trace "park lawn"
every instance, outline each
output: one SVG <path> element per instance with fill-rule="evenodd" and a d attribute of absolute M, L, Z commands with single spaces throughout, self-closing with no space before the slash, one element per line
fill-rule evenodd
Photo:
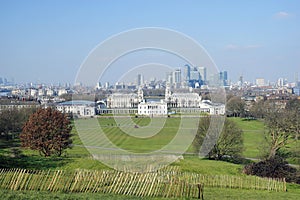
<path fill-rule="evenodd" d="M 171 164 L 171 166 L 178 166 L 181 171 L 191 172 L 200 174 L 215 175 L 226 175 L 243 176 L 247 176 L 242 173 L 243 167 L 242 165 L 230 163 L 229 162 L 221 161 L 209 160 L 204 158 L 200 158 L 196 156 L 192 156 L 188 155 L 189 156 L 184 156 L 184 158 Z"/>
<path fill-rule="evenodd" d="M 220 188 L 204 187 L 204 199 L 210 200 L 229 199 L 251 200 L 256 199 L 272 200 L 276 199 L 280 200 L 281 199 L 298 200 L 300 195 L 300 186 L 293 184 L 287 184 L 287 192 L 279 192 L 260 190 L 234 189 L 224 188 Z M 136 200 L 142 198 L 140 197 L 130 196 L 109 194 L 95 193 L 69 193 L 57 192 L 35 191 L 18 191 L 6 190 L 0 189 L 0 195 L 2 200 L 16 199 L 29 200 L 33 200 L 62 199 L 62 200 L 69 199 L 76 199 L 80 200 L 87 199 L 93 199 L 116 200 L 120 199 Z M 142 199 L 161 200 L 166 198 L 152 197 L 154 198 L 147 197 L 143 197 Z"/>
<path fill-rule="evenodd" d="M 243 156 L 247 158 L 252 158 L 257 159 L 261 158 L 261 151 L 264 145 L 263 143 L 265 142 L 264 136 L 264 132 L 267 131 L 262 120 L 249 120 L 241 118 L 228 118 L 233 121 L 243 130 L 244 148 Z M 292 139 L 290 139 L 290 143 L 286 145 L 287 146 L 281 149 L 285 152 L 289 151 L 296 151 L 300 148 L 300 144 L 299 142 Z M 297 158 L 296 158 L 292 156 L 287 158 L 287 160 L 290 164 L 294 164 L 299 165 L 300 159 L 299 161 L 299 157 Z"/>
<path fill-rule="evenodd" d="M 30 150 L 24 150 L 23 153 L 26 156 L 16 159 L 16 163 L 9 163 L 6 165 L 15 164 L 15 166 L 22 166 L 23 162 L 25 167 L 30 168 L 36 167 L 41 169 L 52 168 L 75 169 L 79 168 L 90 169 L 107 169 L 107 167 L 99 162 L 94 160 L 88 150 L 83 145 L 77 132 L 75 127 L 72 131 L 73 137 L 72 137 L 74 146 L 66 151 L 65 157 L 59 158 L 44 158 L 38 155 L 38 153 Z M 97 119 L 106 133 L 107 137 L 119 147 L 134 152 L 150 152 L 159 149 L 168 143 L 173 138 L 177 131 L 180 118 L 167 118 L 166 120 L 165 127 L 157 134 L 150 138 L 135 138 L 122 132 L 112 117 L 105 117 Z M 243 138 L 244 136 L 244 150 L 243 155 L 247 158 L 259 158 L 260 155 L 259 148 L 263 139 L 264 125 L 262 121 L 258 120 L 244 120 L 240 118 L 229 118 L 232 120 L 244 131 Z M 151 122 L 151 118 L 147 117 L 139 118 L 131 117 L 131 120 L 141 126 L 146 126 Z M 1 140 L 0 146 L 5 147 L 0 149 L 0 155 L 9 154 L 11 150 L 7 147 L 11 144 L 7 144 Z M 192 144 L 187 151 L 187 153 L 195 153 Z M 124 124 L 129 123 L 128 118 L 121 122 Z M 192 155 L 186 159 L 194 159 Z M 14 146 L 16 146 L 15 142 L 14 140 Z"/>
<path fill-rule="evenodd" d="M 91 169 L 95 170 L 106 169 L 110 169 L 96 160 L 92 159 L 91 155 L 83 145 L 74 127 L 73 132 L 73 148 L 66 151 L 66 155 L 60 158 L 56 157 L 45 158 L 41 156 L 36 152 L 29 150 L 25 150 L 20 158 L 14 158 L 8 159 L 7 167 L 48 170 L 49 169 L 63 169 L 67 170 L 84 169 Z M 214 188 L 207 187 L 203 190 L 205 199 L 297 199 L 300 195 L 300 185 L 288 184 L 288 192 L 275 192 L 255 190 Z M 182 160 L 174 162 L 171 166 L 177 166 L 182 171 L 193 172 L 201 174 L 219 175 L 247 176 L 242 173 L 243 165 L 236 164 L 220 161 L 216 161 L 204 159 L 191 155 L 185 155 Z M 141 199 L 137 197 L 114 195 L 110 194 L 74 193 L 70 194 L 66 193 L 23 191 L 18 191 L 0 190 L 1 199 Z M 239 118 L 232 118 L 244 131 L 244 140 L 246 148 L 244 154 L 250 157 L 258 155 L 258 151 L 259 141 L 259 136 L 262 140 L 263 128 L 263 123 L 260 121 L 244 121 Z M 179 120 L 176 118 L 172 118 L 167 120 L 165 127 L 166 132 L 158 134 L 158 136 L 151 138 L 154 140 L 146 144 L 150 146 L 143 147 L 144 150 L 151 151 L 153 147 L 158 148 L 162 145 L 166 144 L 173 137 L 165 136 L 177 130 Z M 114 124 L 110 127 L 105 127 L 112 132 L 108 133 L 112 140 L 118 142 L 119 147 L 130 149 L 138 149 L 143 144 L 143 140 L 133 140 L 130 138 L 123 141 L 118 139 L 120 130 L 112 120 L 108 118 L 103 120 L 99 119 L 100 123 L 107 124 Z M 140 126 L 147 126 L 149 123 L 149 118 L 132 119 Z M 6 142 L 1 142 L 2 148 L 0 154 L 9 152 Z M 162 199 L 160 198 L 143 198 L 146 199 Z"/>
<path fill-rule="evenodd" d="M 243 130 L 243 134 L 244 146 L 243 156 L 247 158 L 260 158 L 260 146 L 263 144 L 264 140 L 264 133 L 265 129 L 264 124 L 261 120 L 246 120 L 242 118 L 228 118 L 233 121 L 237 124 L 239 128 Z"/>

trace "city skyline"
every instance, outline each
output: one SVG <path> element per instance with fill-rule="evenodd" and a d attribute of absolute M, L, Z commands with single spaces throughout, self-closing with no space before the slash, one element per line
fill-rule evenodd
<path fill-rule="evenodd" d="M 292 82 L 295 78 L 295 73 L 299 74 L 300 62 L 300 42 L 298 38 L 300 34 L 299 20 L 300 12 L 300 3 L 296 1 L 253 1 L 249 2 L 221 1 L 206 2 L 190 1 L 186 2 L 174 1 L 167 1 L 161 2 L 157 1 L 145 2 L 131 1 L 114 3 L 102 1 L 87 4 L 82 1 L 45 1 L 41 2 L 35 1 L 8 1 L 1 2 L 0 13 L 0 22 L 2 29 L 0 40 L 0 62 L 1 72 L 0 77 L 4 77 L 9 80 L 13 78 L 17 83 L 34 82 L 56 83 L 61 82 L 73 83 L 81 64 L 95 46 L 111 36 L 130 29 L 145 27 L 160 27 L 175 30 L 187 35 L 195 40 L 206 49 L 220 71 L 228 71 L 228 79 L 235 82 L 242 76 L 247 81 L 255 82 L 255 79 L 263 77 L 266 81 L 276 82 L 279 78 L 286 78 Z M 186 63 L 174 59 L 169 65 L 176 69 Z M 112 83 L 121 78 L 124 74 L 114 77 L 116 70 L 109 75 Z M 141 60 L 152 60 L 148 58 L 140 57 Z"/>

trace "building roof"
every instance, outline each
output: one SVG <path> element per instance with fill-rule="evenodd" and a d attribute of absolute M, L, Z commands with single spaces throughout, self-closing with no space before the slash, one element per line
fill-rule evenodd
<path fill-rule="evenodd" d="M 60 105 L 64 106 L 68 105 L 79 105 L 94 106 L 95 104 L 96 103 L 92 101 L 82 100 L 74 100 L 72 101 L 68 101 L 57 104 Z"/>

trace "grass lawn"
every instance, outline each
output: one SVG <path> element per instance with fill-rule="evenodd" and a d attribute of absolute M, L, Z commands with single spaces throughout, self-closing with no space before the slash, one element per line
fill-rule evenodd
<path fill-rule="evenodd" d="M 82 169 L 108 169 L 108 167 L 96 160 L 94 160 L 87 149 L 83 147 L 82 143 L 75 129 L 73 129 L 73 148 L 66 151 L 66 155 L 60 158 L 54 157 L 46 158 L 41 156 L 36 152 L 30 150 L 26 150 L 18 157 L 11 157 L 11 146 L 18 146 L 18 142 L 16 139 L 12 144 L 0 139 L 0 158 L 1 160 L 0 167 L 36 169 L 63 169 L 67 170 Z M 122 132 L 121 128 L 130 128 L 134 130 L 131 120 L 125 119 L 122 121 L 121 117 L 117 122 L 109 116 L 106 118 L 97 119 L 103 128 L 108 138 L 115 143 L 118 147 L 133 151 L 149 152 L 158 149 L 167 144 L 174 136 L 178 128 L 180 118 L 167 118 L 164 124 L 164 128 L 155 135 L 147 139 L 143 138 L 135 138 Z M 300 195 L 300 185 L 288 184 L 288 192 L 274 192 L 254 190 L 227 189 L 221 188 L 204 188 L 204 194 L 205 199 L 297 199 Z M 193 172 L 202 174 L 217 175 L 223 175 L 246 176 L 242 173 L 243 165 L 236 164 L 220 161 L 201 159 L 196 156 L 190 155 L 185 155 L 183 159 L 172 164 L 173 166 L 177 166 L 183 171 Z M 82 194 L 72 193 L 74 194 L 24 191 L 14 191 L 0 190 L 1 199 L 140 199 L 136 197 L 134 197 L 106 194 Z M 260 120 L 244 121 L 239 118 L 229 118 L 238 124 L 244 132 L 244 142 L 245 150 L 243 153 L 245 157 L 255 158 L 259 158 L 259 146 L 263 139 L 264 125 Z M 148 126 L 151 122 L 151 118 L 134 118 L 133 116 L 132 120 L 138 125 L 138 129 Z M 188 151 L 192 153 L 192 146 Z M 147 199 L 156 199 L 154 198 L 144 198 Z"/>
<path fill-rule="evenodd" d="M 231 120 L 237 123 L 238 126 L 243 130 L 244 144 L 244 149 L 243 156 L 247 158 L 260 158 L 261 154 L 260 149 L 263 144 L 264 140 L 264 132 L 267 131 L 262 120 L 247 120 L 240 118 L 228 118 Z M 294 140 L 290 140 L 290 143 L 284 148 L 281 149 L 286 152 L 287 151 L 291 152 L 292 151 L 298 151 L 299 153 L 300 144 L 298 140 L 298 142 Z M 288 163 L 299 165 L 300 160 L 299 159 L 300 158 L 291 157 L 287 158 Z"/>
<path fill-rule="evenodd" d="M 258 120 L 245 120 L 241 118 L 228 118 L 233 121 L 243 130 L 244 144 L 244 149 L 243 156 L 249 158 L 259 158 L 260 156 L 260 152 L 259 147 L 262 143 L 264 139 L 264 130 L 265 132 L 264 124 L 262 121 Z"/>
<path fill-rule="evenodd" d="M 255 199 L 274 200 L 286 199 L 293 200 L 298 200 L 300 195 L 300 186 L 292 185 L 288 185 L 288 192 L 278 192 L 255 190 L 237 189 L 217 188 L 204 187 L 204 199 L 209 200 L 230 199 L 251 200 Z M 134 200 L 141 199 L 140 197 L 128 196 L 107 194 L 95 193 L 66 193 L 56 192 L 34 191 L 21 191 L 1 190 L 0 188 L 0 195 L 2 200 L 17 199 L 28 200 L 32 200 L 61 199 L 63 200 L 68 199 L 76 199 L 80 200 L 87 199 L 99 199 L 110 200 L 127 199 Z M 143 197 L 143 199 L 148 199 L 155 200 L 153 199 L 162 200 L 166 198 L 151 198 Z"/>

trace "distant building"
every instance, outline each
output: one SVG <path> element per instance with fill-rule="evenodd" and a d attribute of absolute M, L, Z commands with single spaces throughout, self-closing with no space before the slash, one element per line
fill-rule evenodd
<path fill-rule="evenodd" d="M 200 74 L 201 78 L 204 84 L 205 82 L 206 84 L 207 78 L 207 71 L 206 67 L 198 67 L 198 70 Z"/>
<path fill-rule="evenodd" d="M 163 115 L 167 115 L 167 103 L 163 102 L 141 102 L 138 106 L 138 114 L 141 115 L 154 116 Z"/>
<path fill-rule="evenodd" d="M 140 86 L 144 84 L 144 79 L 142 74 L 138 74 L 137 79 L 137 86 Z"/>
<path fill-rule="evenodd" d="M 181 84 L 181 80 L 182 82 L 181 77 L 181 71 L 180 69 L 176 69 L 173 73 L 173 79 L 172 77 L 173 83 L 175 88 L 180 88 Z"/>
<path fill-rule="evenodd" d="M 115 93 L 110 95 L 107 99 L 107 108 L 113 109 L 114 108 L 137 108 L 139 103 L 143 101 L 143 92 L 141 88 L 139 88 L 138 93 L 139 94 L 131 93 Z"/>
<path fill-rule="evenodd" d="M 300 96 L 300 87 L 294 87 L 293 89 L 293 93 L 298 96 Z"/>
<path fill-rule="evenodd" d="M 165 95 L 165 101 L 167 104 L 168 108 L 177 112 L 192 113 L 207 113 L 213 115 L 224 115 L 225 113 L 225 105 L 223 104 L 212 103 L 211 101 L 207 100 L 202 100 L 200 95 L 196 93 L 187 92 L 185 93 L 172 93 L 170 89 L 169 85 L 166 86 Z"/>
<path fill-rule="evenodd" d="M 95 102 L 91 101 L 79 100 L 73 100 L 75 101 L 70 101 L 64 102 L 57 104 L 56 109 L 64 113 L 72 114 L 79 117 L 88 117 L 93 116 L 96 114 L 95 111 Z"/>
<path fill-rule="evenodd" d="M 192 67 L 187 64 L 183 67 L 185 67 L 186 77 L 186 82 L 188 86 L 193 88 L 200 87 L 203 83 L 202 79 L 201 78 L 200 72 L 198 71 L 197 67 Z M 206 73 L 206 69 L 205 72 Z M 204 75 L 206 76 L 206 74 Z"/>
<path fill-rule="evenodd" d="M 261 78 L 257 78 L 256 80 L 256 84 L 258 87 L 262 87 L 265 86 L 265 79 Z"/>
<path fill-rule="evenodd" d="M 29 102 L 17 101 L 15 102 L 11 101 L 10 103 L 6 103 L 2 104 L 1 102 L 0 107 L 0 111 L 4 109 L 15 109 L 32 108 L 36 108 L 36 109 L 41 107 L 41 105 L 39 103 L 31 101 Z"/>
<path fill-rule="evenodd" d="M 190 79 L 190 75 L 191 67 L 187 64 L 183 67 L 185 67 L 186 81 L 189 81 Z"/>

